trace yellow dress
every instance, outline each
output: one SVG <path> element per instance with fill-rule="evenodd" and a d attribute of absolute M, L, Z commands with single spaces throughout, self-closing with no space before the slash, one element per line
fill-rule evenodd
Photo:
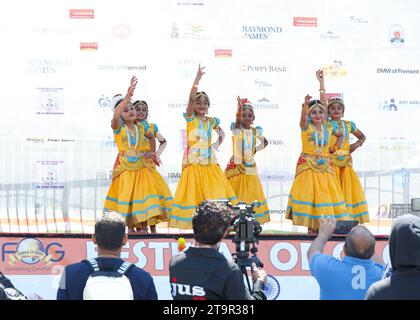
<path fill-rule="evenodd" d="M 286 219 L 292 219 L 294 225 L 299 225 L 306 226 L 313 229 L 319 229 L 319 219 L 322 217 L 332 217 L 338 220 L 349 220 L 343 195 L 340 188 L 333 176 L 333 170 L 330 162 L 329 151 L 329 141 L 332 134 L 337 129 L 328 124 L 324 123 L 322 131 L 318 136 L 313 125 L 309 123 L 307 128 L 301 130 L 302 152 L 297 164 L 295 178 L 289 196 L 286 214 Z"/>
<path fill-rule="evenodd" d="M 155 225 L 161 222 L 169 220 L 169 214 L 172 208 L 173 197 L 171 192 L 167 184 L 163 178 L 157 170 L 154 163 L 154 168 L 150 169 L 153 171 L 156 185 L 156 192 L 162 197 L 162 207 L 168 209 L 161 212 L 163 216 L 156 219 L 154 217 L 148 220 L 148 225 Z M 150 131 L 157 140 L 158 138 L 159 129 L 157 125 L 144 120 L 140 122 L 144 127 L 145 132 Z M 150 153 L 150 140 L 145 137 L 140 141 L 140 151 L 144 153 Z"/>
<path fill-rule="evenodd" d="M 147 221 L 151 225 L 167 220 L 168 213 L 170 209 L 172 198 L 171 194 L 165 191 L 165 186 L 167 187 L 162 178 L 155 168 L 155 164 L 149 157 L 148 153 L 142 151 L 142 141 L 144 141 L 145 128 L 142 124 L 138 124 L 136 136 L 128 132 L 126 126 L 121 125 L 119 129 L 114 131 L 114 137 L 119 153 L 113 171 L 112 182 L 105 200 L 104 211 L 114 211 L 119 213 L 126 218 L 127 226 L 131 228 L 138 227 L 141 222 Z"/>
<path fill-rule="evenodd" d="M 349 152 L 350 146 L 349 140 L 350 134 L 356 131 L 356 125 L 350 121 L 342 121 L 338 123 L 336 121 L 332 121 L 343 133 L 343 142 L 338 151 L 331 155 L 331 159 L 334 172 L 334 177 L 340 186 L 346 202 L 348 212 L 352 220 L 357 220 L 361 223 L 369 222 L 369 213 L 366 198 L 362 186 L 356 173 L 352 167 L 352 158 Z M 334 135 L 330 140 L 330 145 L 335 145 L 337 139 Z"/>
<path fill-rule="evenodd" d="M 237 198 L 232 188 L 223 172 L 219 166 L 213 150 L 211 146 L 212 136 L 212 130 L 218 127 L 220 122 L 218 118 L 207 117 L 203 121 L 195 117 L 194 113 L 189 119 L 184 112 L 184 117 L 187 123 L 187 147 L 184 154 L 182 172 L 175 194 L 170 219 L 169 226 L 174 228 L 185 229 L 192 229 L 192 215 L 197 206 L 204 200 L 228 200 L 233 204 L 237 204 Z"/>
<path fill-rule="evenodd" d="M 244 202 L 248 204 L 252 203 L 254 201 L 258 201 L 258 206 L 254 208 L 254 216 L 260 224 L 270 221 L 269 209 L 266 200 L 260 180 L 258 176 L 258 172 L 254 157 L 256 150 L 257 138 L 262 136 L 262 128 L 258 127 L 247 129 L 240 128 L 236 129 L 232 129 L 233 149 L 233 156 L 226 168 L 225 171 L 226 176 L 238 198 L 238 202 Z"/>

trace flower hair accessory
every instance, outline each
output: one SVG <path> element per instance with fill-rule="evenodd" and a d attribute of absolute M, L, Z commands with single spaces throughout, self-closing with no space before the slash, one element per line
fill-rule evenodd
<path fill-rule="evenodd" d="M 179 238 L 178 239 L 178 251 L 180 252 L 184 250 L 186 245 L 186 241 L 185 238 L 181 237 Z"/>
<path fill-rule="evenodd" d="M 242 99 L 242 110 L 246 110 L 247 109 L 252 111 L 253 113 L 253 107 L 250 101 L 246 98 L 244 99 Z"/>

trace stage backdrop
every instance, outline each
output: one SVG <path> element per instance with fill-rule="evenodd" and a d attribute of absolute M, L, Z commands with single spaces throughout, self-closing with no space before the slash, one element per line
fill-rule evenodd
<path fill-rule="evenodd" d="M 103 208 L 103 201 L 110 183 L 111 171 L 117 153 L 110 124 L 111 116 L 110 101 L 116 93 L 125 93 L 132 74 L 140 79 L 134 98 L 147 100 L 150 110 L 149 121 L 156 123 L 168 142 L 159 170 L 174 193 L 181 171 L 182 152 L 185 146 L 185 121 L 182 115 L 199 62 L 207 68 L 199 87 L 208 93 L 211 102 L 209 114 L 220 118 L 227 137 L 217 155 L 223 169 L 231 155 L 230 123 L 234 120 L 237 96 L 246 97 L 255 105 L 256 124 L 262 127 L 270 145 L 255 156 L 271 213 L 284 213 L 300 149 L 299 115 L 305 94 L 319 95 L 315 70 L 324 69 L 327 94 L 345 99 L 345 118 L 353 121 L 367 136 L 367 142 L 353 154 L 354 167 L 359 174 L 366 193 L 371 216 L 389 217 L 390 204 L 399 204 L 404 211 L 412 197 L 420 197 L 420 154 L 419 150 L 420 82 L 420 2 L 416 0 L 316 0 L 229 0 L 122 0 L 118 1 L 16 0 L 0 2 L 0 40 L 2 44 L 0 63 L 0 114 L 2 121 L 0 128 L 0 232 L 52 232 L 63 231 L 84 232 Z"/>
<path fill-rule="evenodd" d="M 13 284 L 27 296 L 35 293 L 46 299 L 55 299 L 58 286 L 64 267 L 69 264 L 96 257 L 96 251 L 95 246 L 91 240 L 86 238 L 40 237 L 0 237 L 1 249 L 0 269 L 12 280 Z M 319 299 L 319 287 L 316 281 L 310 274 L 307 253 L 313 238 L 285 236 L 281 238 L 260 237 L 260 242 L 258 246 L 258 257 L 262 262 L 268 275 L 267 285 L 265 291 L 269 300 L 290 300 Z M 130 239 L 120 257 L 148 271 L 153 277 L 160 301 L 172 299 L 169 281 L 169 262 L 171 257 L 178 253 L 178 244 L 175 239 L 166 237 Z M 387 238 L 377 238 L 374 260 L 382 264 L 389 263 L 389 251 Z M 345 243 L 338 238 L 333 238 L 325 247 L 324 253 L 343 257 L 342 248 Z M 225 240 L 221 245 L 219 250 L 228 259 L 232 259 L 231 252 L 235 252 L 235 244 L 230 240 Z M 191 245 L 192 239 L 187 239 L 187 247 Z"/>

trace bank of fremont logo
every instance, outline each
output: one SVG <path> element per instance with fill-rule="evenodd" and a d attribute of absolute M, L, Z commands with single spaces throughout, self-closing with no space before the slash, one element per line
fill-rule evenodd
<path fill-rule="evenodd" d="M 392 46 L 397 47 L 401 47 L 403 46 L 405 42 L 404 35 L 404 30 L 402 26 L 398 24 L 393 24 L 389 29 L 389 39 Z"/>

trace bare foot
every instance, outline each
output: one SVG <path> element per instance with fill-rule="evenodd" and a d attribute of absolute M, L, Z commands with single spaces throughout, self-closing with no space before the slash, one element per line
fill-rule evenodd
<path fill-rule="evenodd" d="M 128 233 L 136 233 L 136 230 L 133 228 L 128 228 Z"/>

